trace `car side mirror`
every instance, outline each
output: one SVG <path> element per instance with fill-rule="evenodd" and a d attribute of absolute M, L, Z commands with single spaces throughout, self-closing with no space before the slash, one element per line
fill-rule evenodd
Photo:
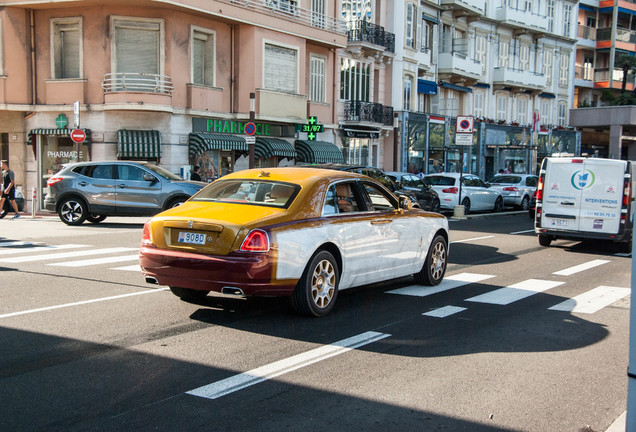
<path fill-rule="evenodd" d="M 157 181 L 157 178 L 154 176 L 150 174 L 144 174 L 144 180 L 149 182 L 154 183 Z"/>
<path fill-rule="evenodd" d="M 405 210 L 410 210 L 414 207 L 411 200 L 408 196 L 404 195 L 400 195 L 399 198 L 399 208 Z"/>

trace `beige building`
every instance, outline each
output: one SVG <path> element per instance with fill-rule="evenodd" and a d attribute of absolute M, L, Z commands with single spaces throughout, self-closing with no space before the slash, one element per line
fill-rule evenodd
<path fill-rule="evenodd" d="M 339 3 L 322 0 L 219 0 L 153 1 L 149 0 L 49 2 L 0 0 L 0 158 L 8 159 L 30 207 L 31 190 L 35 188 L 41 200 L 46 190 L 46 179 L 67 161 L 124 159 L 154 161 L 178 174 L 184 166 L 199 165 L 208 179 L 249 166 L 249 145 L 246 141 L 245 125 L 252 115 L 256 126 L 255 165 L 265 167 L 303 162 L 324 162 L 343 158 L 338 145 L 338 49 L 347 47 L 347 29 L 339 17 Z M 313 116 L 325 127 L 312 141 L 300 128 Z M 87 133 L 84 143 L 75 143 L 69 135 L 76 127 Z"/>

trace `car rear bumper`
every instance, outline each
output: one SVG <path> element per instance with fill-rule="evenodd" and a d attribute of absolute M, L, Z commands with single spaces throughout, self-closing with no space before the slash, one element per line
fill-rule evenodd
<path fill-rule="evenodd" d="M 47 196 L 44 201 L 44 208 L 48 211 L 56 212 L 56 205 L 55 201 L 50 199 Z"/>
<path fill-rule="evenodd" d="M 589 239 L 608 240 L 618 242 L 626 241 L 631 239 L 631 228 L 627 229 L 622 229 L 617 233 L 598 233 L 582 231 L 574 231 L 554 229 L 543 228 L 535 227 L 535 233 L 541 235 L 545 235 L 557 238 L 579 240 Z"/>
<path fill-rule="evenodd" d="M 140 265 L 144 276 L 153 278 L 161 285 L 183 288 L 219 292 L 224 292 L 223 288 L 234 289 L 238 288 L 247 296 L 253 295 L 268 296 L 287 296 L 292 294 L 298 281 L 294 280 L 277 281 L 273 279 L 274 260 L 269 253 L 261 254 L 251 253 L 217 256 L 170 250 L 165 250 L 143 245 L 140 250 Z"/>

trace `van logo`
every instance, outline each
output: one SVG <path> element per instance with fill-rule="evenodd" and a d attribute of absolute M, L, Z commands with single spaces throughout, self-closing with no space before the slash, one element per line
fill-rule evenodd
<path fill-rule="evenodd" d="M 586 169 L 587 170 L 581 170 L 577 171 L 572 175 L 571 179 L 571 183 L 574 188 L 578 190 L 581 190 L 589 188 L 593 185 L 595 181 L 595 177 L 594 173 L 590 170 Z"/>

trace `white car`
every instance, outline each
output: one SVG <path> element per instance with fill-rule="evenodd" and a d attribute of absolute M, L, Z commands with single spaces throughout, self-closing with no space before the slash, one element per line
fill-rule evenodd
<path fill-rule="evenodd" d="M 503 198 L 500 191 L 490 187 L 476 175 L 472 174 L 462 174 L 461 201 L 459 195 L 460 191 L 459 183 L 460 177 L 460 173 L 440 173 L 428 175 L 424 177 L 424 182 L 430 185 L 438 194 L 442 209 L 453 210 L 455 205 L 462 204 L 465 208 L 465 215 L 472 211 L 486 211 L 491 210 L 497 212 L 502 211 L 504 203 Z"/>
<path fill-rule="evenodd" d="M 503 197 L 505 205 L 509 205 L 517 207 L 522 210 L 528 210 L 531 199 L 537 188 L 538 180 L 537 176 L 529 174 L 498 174 L 488 181 L 492 189 L 496 189 L 500 191 Z"/>

